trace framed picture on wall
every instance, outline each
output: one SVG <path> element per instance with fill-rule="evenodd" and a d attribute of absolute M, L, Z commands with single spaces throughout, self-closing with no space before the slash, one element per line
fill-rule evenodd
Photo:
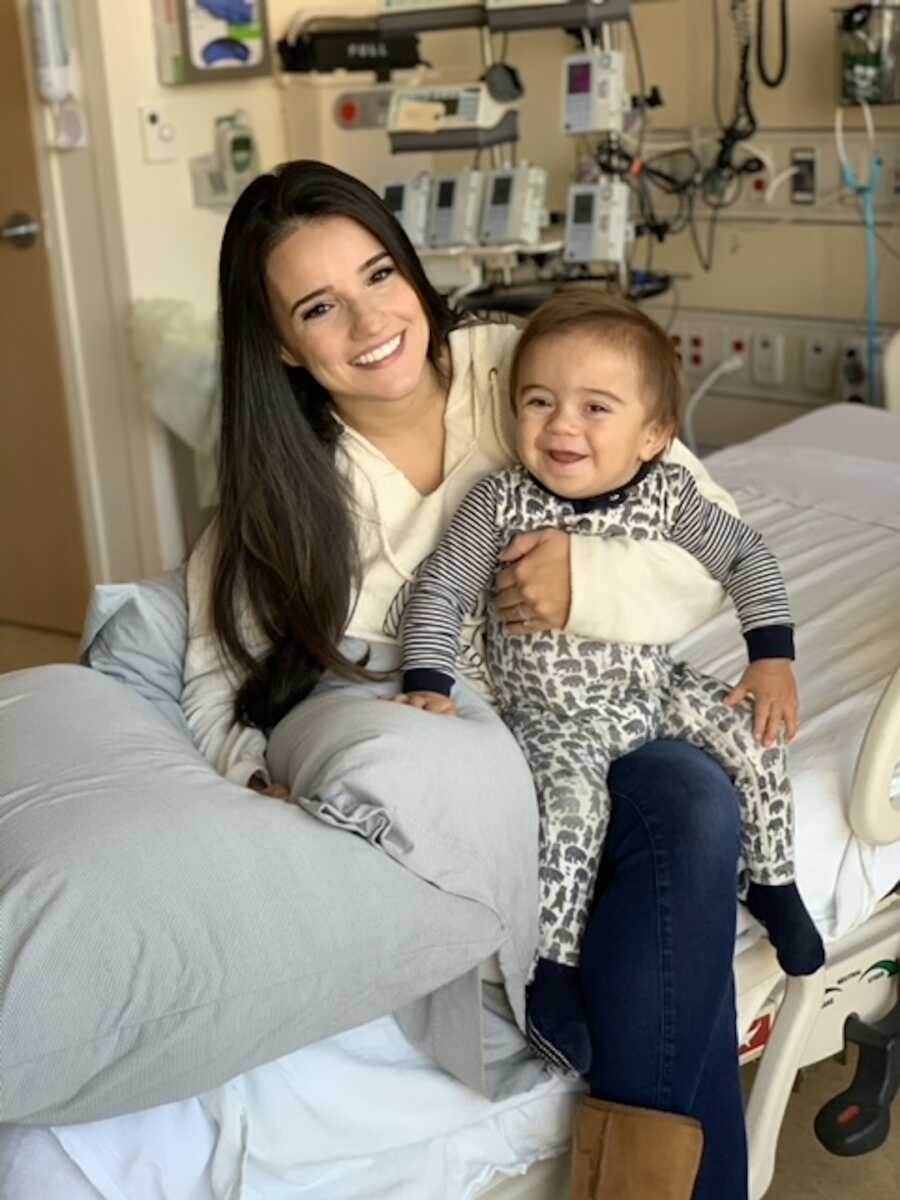
<path fill-rule="evenodd" d="M 252 77 L 272 72 L 266 0 L 153 0 L 158 63 L 161 83 L 176 84 L 221 81 L 225 78 Z"/>

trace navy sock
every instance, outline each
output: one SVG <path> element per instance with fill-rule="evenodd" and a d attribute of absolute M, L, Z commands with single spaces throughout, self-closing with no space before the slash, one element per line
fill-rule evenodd
<path fill-rule="evenodd" d="M 779 885 L 763 885 L 751 881 L 745 903 L 750 912 L 764 926 L 775 949 L 779 963 L 788 975 L 796 976 L 813 974 L 824 964 L 825 952 L 821 938 L 794 883 Z"/>
<path fill-rule="evenodd" d="M 579 969 L 542 958 L 538 958 L 537 966 L 526 996 L 528 1033 L 535 1047 L 542 1056 L 561 1069 L 584 1075 L 589 1071 L 591 1063 L 591 1045 L 581 993 Z"/>

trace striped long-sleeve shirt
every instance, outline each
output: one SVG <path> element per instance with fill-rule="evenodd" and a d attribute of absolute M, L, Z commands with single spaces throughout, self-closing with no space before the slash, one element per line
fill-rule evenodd
<path fill-rule="evenodd" d="M 751 659 L 794 656 L 792 621 L 784 583 L 776 561 L 757 531 L 702 496 L 691 473 L 679 464 L 657 462 L 617 492 L 589 499 L 567 500 L 551 493 L 519 466 L 482 479 L 466 496 L 435 552 L 422 564 L 402 621 L 404 690 L 428 690 L 449 694 L 452 688 L 461 627 L 497 574 L 499 553 L 519 531 L 555 527 L 574 533 L 645 540 L 667 539 L 690 553 L 727 589 L 735 605 Z M 645 642 L 659 644 L 650 629 Z"/>

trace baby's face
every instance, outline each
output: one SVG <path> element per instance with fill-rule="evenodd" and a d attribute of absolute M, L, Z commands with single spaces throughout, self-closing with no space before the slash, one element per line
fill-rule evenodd
<path fill-rule="evenodd" d="M 630 354 L 597 344 L 596 336 L 579 332 L 540 339 L 525 351 L 519 365 L 516 398 L 518 454 L 522 463 L 549 489 L 568 498 L 583 498 L 614 490 L 628 482 L 645 462 L 652 460 L 667 444 L 668 431 L 649 416 L 638 364 Z"/>

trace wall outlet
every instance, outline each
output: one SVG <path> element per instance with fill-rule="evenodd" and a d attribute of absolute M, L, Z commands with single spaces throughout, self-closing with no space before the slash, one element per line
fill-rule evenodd
<path fill-rule="evenodd" d="M 790 155 L 790 166 L 795 170 L 789 181 L 791 203 L 795 205 L 812 205 L 816 203 L 818 189 L 817 168 L 817 157 L 815 149 L 811 147 L 792 148 Z"/>
<path fill-rule="evenodd" d="M 841 348 L 839 375 L 839 397 L 842 402 L 867 403 L 869 395 L 868 344 L 866 338 L 854 338 L 844 342 Z"/>
<path fill-rule="evenodd" d="M 838 347 L 834 341 L 814 334 L 803 339 L 802 378 L 803 386 L 806 391 L 818 394 L 834 394 L 836 382 L 837 358 Z"/>
<path fill-rule="evenodd" d="M 741 369 L 728 374 L 727 379 L 732 383 L 749 382 L 751 375 L 750 369 L 752 346 L 752 334 L 749 326 L 737 325 L 727 325 L 722 328 L 721 351 L 721 361 L 739 354 L 744 360 L 744 365 Z"/>
<path fill-rule="evenodd" d="M 690 325 L 685 327 L 682 331 L 682 341 L 681 350 L 683 367 L 689 374 L 701 374 L 708 369 L 711 350 L 706 330 L 702 327 Z"/>
<path fill-rule="evenodd" d="M 751 360 L 751 372 L 753 380 L 756 384 L 777 386 L 784 383 L 785 375 L 785 340 L 783 334 L 768 330 L 764 330 L 757 333 L 752 339 Z"/>

